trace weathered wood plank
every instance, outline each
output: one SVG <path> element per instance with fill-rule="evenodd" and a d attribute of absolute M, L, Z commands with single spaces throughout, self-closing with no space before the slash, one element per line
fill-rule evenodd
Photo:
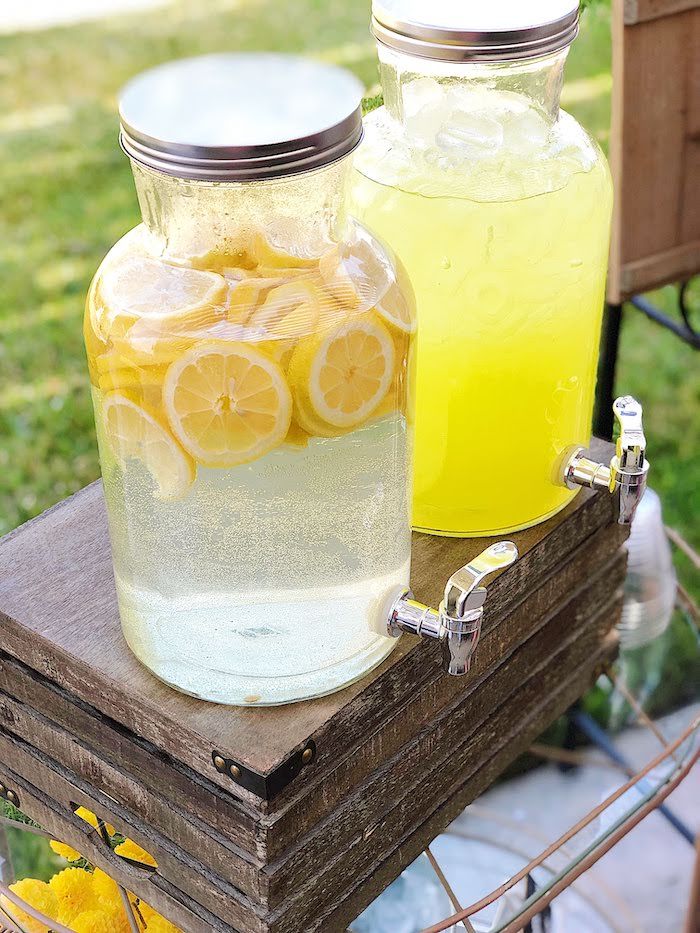
<path fill-rule="evenodd" d="M 0 772 L 12 786 L 18 788 L 23 808 L 62 839 L 69 842 L 167 915 L 190 933 L 199 933 L 198 920 L 182 921 L 180 906 L 160 897 L 162 884 L 191 896 L 195 913 L 203 902 L 220 917 L 242 931 L 270 930 L 301 933 L 319 928 L 317 920 L 329 903 L 338 903 L 347 885 L 366 864 L 379 857 L 373 840 L 380 841 L 392 851 L 393 831 L 400 832 L 415 824 L 416 816 L 441 804 L 443 792 L 439 781 L 448 773 L 454 783 L 465 770 L 481 772 L 501 743 L 509 748 L 511 758 L 516 754 L 512 741 L 527 721 L 528 712 L 542 703 L 542 697 L 557 693 L 561 683 L 576 679 L 596 655 L 590 649 L 599 642 L 593 629 L 584 640 L 573 636 L 568 645 L 539 667 L 529 667 L 529 680 L 485 719 L 473 734 L 465 730 L 466 746 L 453 749 L 449 768 L 421 757 L 417 776 L 423 776 L 418 793 L 409 791 L 400 801 L 397 789 L 405 789 L 395 767 L 390 768 L 390 780 L 379 779 L 388 800 L 399 800 L 399 805 L 373 822 L 365 822 L 363 830 L 329 869 L 318 871 L 319 862 L 305 889 L 298 890 L 275 914 L 259 920 L 255 914 L 240 916 L 238 900 L 232 900 L 228 887 L 193 861 L 189 867 L 180 858 L 172 858 L 161 838 L 146 828 L 132 828 L 127 811 L 96 789 L 70 778 L 46 757 L 16 739 L 0 738 L 0 759 L 7 759 L 9 752 L 24 772 L 32 770 L 32 785 L 26 785 L 11 772 Z M 70 810 L 74 804 L 86 805 L 120 829 L 124 828 L 159 859 L 159 872 L 154 874 L 126 868 L 149 886 L 145 890 L 113 869 L 115 858 Z M 36 805 L 42 793 L 63 807 L 62 822 L 57 827 Z M 326 853 L 335 852 L 340 842 L 329 828 L 324 841 Z M 95 850 L 101 850 L 102 859 L 95 859 Z M 222 924 L 208 929 L 231 929 Z M 435 750 L 442 748 L 443 743 L 435 743 Z M 336 928 L 323 924 L 324 931 Z M 361 789 L 359 805 L 365 797 Z"/>
<path fill-rule="evenodd" d="M 404 832 L 406 820 L 419 820 L 424 806 L 431 805 L 440 794 L 425 795 L 425 782 L 448 769 L 456 775 L 461 767 L 479 767 L 481 750 L 491 748 L 499 733 L 501 709 L 517 719 L 525 702 L 537 702 L 556 682 L 573 674 L 596 650 L 607 627 L 614 621 L 608 613 L 590 621 L 596 609 L 615 593 L 624 572 L 624 557 L 621 553 L 604 573 L 589 581 L 589 586 L 496 670 L 468 703 L 465 699 L 428 725 L 418 737 L 368 779 L 326 822 L 306 837 L 277 864 L 264 871 L 269 884 L 268 901 L 296 919 L 295 923 L 306 924 L 323 908 L 325 895 L 333 886 L 339 893 L 350 875 L 346 859 L 357 859 L 359 844 L 372 856 L 372 843 L 367 848 L 368 828 L 380 822 L 385 825 L 380 837 L 391 846 L 392 834 L 386 813 L 389 800 L 401 818 L 399 829 Z M 20 771 L 67 809 L 73 804 L 85 805 L 138 841 L 157 858 L 163 878 L 240 929 L 256 931 L 258 918 L 252 906 L 220 879 L 213 880 L 197 860 L 203 858 L 211 871 L 209 840 L 193 838 L 184 853 L 138 819 L 121 798 L 115 801 L 111 784 L 103 785 L 104 770 L 98 759 L 80 752 L 77 760 L 87 765 L 87 779 L 80 779 L 51 760 L 57 755 L 65 758 L 72 738 L 40 715 L 6 696 L 0 698 L 0 719 L 13 733 L 41 746 L 42 753 L 0 735 L 0 758 L 12 757 Z M 528 693 L 519 688 L 515 704 L 508 696 L 513 684 L 529 684 Z M 475 744 L 472 736 L 481 728 L 490 729 L 488 737 Z M 146 790 L 136 786 L 131 799 L 137 800 Z M 303 890 L 309 879 L 313 879 L 310 890 Z"/>
<path fill-rule="evenodd" d="M 97 834 L 85 835 L 80 817 L 59 808 L 52 798 L 35 788 L 30 781 L 14 772 L 4 760 L 0 759 L 0 777 L 7 786 L 13 788 L 19 795 L 22 811 L 56 837 L 81 850 L 91 863 L 102 869 L 131 892 L 138 896 L 188 933 L 240 933 L 185 897 L 172 885 L 168 883 L 157 874 L 136 867 L 113 854 L 105 845 Z M 266 933 L 261 926 L 259 933 Z"/>
<path fill-rule="evenodd" d="M 122 799 L 128 794 L 129 782 L 142 785 L 167 802 L 166 813 L 148 794 L 138 798 L 139 816 L 169 835 L 182 816 L 197 827 L 202 820 L 226 850 L 232 874 L 237 872 L 236 860 L 241 857 L 247 864 L 262 865 L 266 854 L 265 834 L 260 824 L 260 813 L 242 808 L 238 800 L 190 769 L 166 757 L 153 745 L 128 732 L 87 705 L 77 702 L 64 690 L 10 657 L 0 655 L 0 690 L 36 710 L 80 740 L 85 747 L 94 751 L 105 764 L 104 770 L 93 761 L 88 769 L 107 791 Z M 69 744 L 63 764 L 80 768 Z M 183 845 L 187 844 L 173 835 L 173 840 Z M 229 877 L 231 883 L 238 884 L 235 877 Z M 244 882 L 240 881 L 243 890 L 247 890 Z"/>
<path fill-rule="evenodd" d="M 624 25 L 633 25 L 699 8 L 700 4 L 699 0 L 624 0 Z"/>
<path fill-rule="evenodd" d="M 111 724 L 93 710 L 73 701 L 64 691 L 10 658 L 0 658 L 0 690 L 38 711 L 66 731 L 62 741 L 55 740 L 51 747 L 36 740 L 37 745 L 66 767 L 94 781 L 187 851 L 202 821 L 210 826 L 212 868 L 230 883 L 257 898 L 262 897 L 254 867 L 279 855 L 289 844 L 328 813 L 381 762 L 388 759 L 459 694 L 466 696 L 481 689 L 487 677 L 552 616 L 552 607 L 561 605 L 610 563 L 619 546 L 619 526 L 608 526 L 598 531 L 575 552 L 571 559 L 484 637 L 468 683 L 443 676 L 436 659 L 426 684 L 415 688 L 411 704 L 382 722 L 379 730 L 354 746 L 351 742 L 335 769 L 310 771 L 314 779 L 298 784 L 295 796 L 284 809 L 260 826 L 258 817 L 240 813 L 232 799 L 194 773 L 163 759 L 158 750 Z M 367 707 L 379 697 L 364 698 L 356 713 L 360 730 L 365 720 Z M 417 683 L 419 672 L 408 666 L 405 675 L 409 683 Z M 568 632 L 553 633 L 552 646 Z M 253 862 L 245 850 L 255 841 Z M 16 732 L 16 726 L 9 723 L 5 712 L 3 722 Z M 152 793 L 141 793 L 140 785 Z M 243 815 L 250 820 L 242 825 Z"/>
<path fill-rule="evenodd" d="M 125 647 L 118 622 L 101 489 L 97 484 L 0 542 L 0 644 L 4 650 L 162 750 L 260 810 L 267 806 L 214 770 L 210 759 L 215 749 L 264 774 L 285 760 L 315 734 L 321 739 L 316 767 L 335 760 L 339 748 L 348 746 L 341 722 L 360 694 L 382 678 L 383 715 L 404 704 L 406 682 L 392 673 L 410 651 L 429 654 L 429 646 L 404 641 L 391 658 L 362 682 L 328 697 L 295 706 L 263 710 L 228 708 L 224 714 L 219 707 L 179 694 L 161 684 L 142 667 Z M 493 584 L 486 629 L 523 599 L 536 578 L 546 575 L 585 538 L 610 521 L 612 506 L 609 497 L 583 494 L 565 511 L 545 524 L 513 536 L 523 551 L 523 559 Z M 416 536 L 414 586 L 417 597 L 429 600 L 437 596 L 448 574 L 488 543 Z"/>
<path fill-rule="evenodd" d="M 313 925 L 303 932 L 343 933 L 349 923 L 371 903 L 425 848 L 438 835 L 505 770 L 514 758 L 526 751 L 547 726 L 566 710 L 591 684 L 600 665 L 612 659 L 617 652 L 617 638 L 612 634 L 597 656 L 589 658 L 570 678 L 557 685 L 538 708 L 523 710 L 523 717 L 518 726 L 494 751 L 494 755 L 486 765 L 460 783 L 456 781 L 449 787 L 449 798 L 416 830 L 401 840 L 383 864 L 355 877 L 356 887 L 342 902 L 329 902 L 328 911 L 316 917 Z M 293 927 L 281 925 L 273 933 L 302 933 Z"/>
<path fill-rule="evenodd" d="M 483 767 L 484 757 L 511 728 L 517 731 L 517 723 L 523 710 L 537 705 L 564 680 L 574 677 L 578 669 L 597 653 L 603 639 L 602 634 L 616 619 L 610 605 L 605 605 L 595 625 L 543 660 L 535 661 L 533 648 L 528 673 L 522 675 L 522 686 L 503 700 L 495 691 L 474 711 L 469 705 L 458 707 L 406 747 L 402 754 L 371 776 L 330 820 L 313 831 L 314 840 L 301 840 L 299 847 L 286 853 L 281 866 L 273 864 L 268 870 L 271 876 L 270 903 L 285 896 L 283 909 L 298 922 L 311 921 L 333 891 L 337 894 L 344 881 L 378 861 L 385 846 L 392 847 L 443 800 L 445 774 L 457 778 Z"/>
<path fill-rule="evenodd" d="M 616 305 L 635 294 L 675 280 L 686 278 L 700 271 L 700 125 L 700 3 L 695 0 L 613 0 L 613 104 L 610 154 L 616 193 L 607 299 Z"/>

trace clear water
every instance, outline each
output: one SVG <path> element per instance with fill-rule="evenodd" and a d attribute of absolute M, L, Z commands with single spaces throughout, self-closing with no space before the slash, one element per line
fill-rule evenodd
<path fill-rule="evenodd" d="M 162 502 L 153 496 L 153 478 L 138 460 L 117 464 L 101 428 L 100 393 L 95 391 L 96 420 L 110 524 L 119 607 L 125 636 L 133 652 L 158 677 L 181 690 L 215 702 L 262 705 L 284 703 L 330 692 L 359 678 L 385 658 L 397 642 L 382 635 L 390 602 L 408 586 L 410 558 L 408 450 L 405 419 L 396 413 L 337 438 L 311 438 L 306 449 L 284 445 L 252 463 L 225 470 L 201 468 L 185 499 Z"/>

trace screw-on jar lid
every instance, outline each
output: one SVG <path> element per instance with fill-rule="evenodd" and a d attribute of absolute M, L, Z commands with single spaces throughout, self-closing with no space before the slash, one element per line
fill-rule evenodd
<path fill-rule="evenodd" d="M 372 27 L 378 41 L 393 49 L 420 57 L 446 61 L 502 62 L 542 56 L 564 49 L 573 41 L 578 32 L 579 0 L 462 0 L 374 0 Z"/>
<path fill-rule="evenodd" d="M 354 150 L 362 136 L 361 107 L 362 85 L 352 74 L 340 68 L 289 55 L 248 53 L 244 54 L 216 54 L 172 62 L 142 73 L 126 85 L 120 98 L 121 146 L 131 158 L 149 167 L 171 175 L 209 181 L 236 181 L 278 177 L 304 172 L 334 162 Z"/>

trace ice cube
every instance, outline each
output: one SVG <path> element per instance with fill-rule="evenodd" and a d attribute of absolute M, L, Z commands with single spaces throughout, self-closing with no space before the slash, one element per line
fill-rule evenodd
<path fill-rule="evenodd" d="M 437 144 L 444 150 L 455 150 L 467 157 L 481 157 L 495 153 L 499 150 L 503 142 L 503 126 L 498 121 L 483 113 L 469 113 L 462 112 L 451 114 L 449 120 L 441 129 L 436 138 Z"/>
<path fill-rule="evenodd" d="M 519 113 L 510 113 L 503 123 L 504 139 L 504 146 L 510 150 L 522 153 L 530 153 L 536 150 L 544 150 L 548 141 L 550 127 L 543 115 L 532 109 Z"/>
<path fill-rule="evenodd" d="M 404 87 L 403 98 L 404 120 L 409 134 L 424 140 L 433 140 L 447 118 L 446 95 L 444 89 L 435 79 L 424 77 L 410 82 Z"/>

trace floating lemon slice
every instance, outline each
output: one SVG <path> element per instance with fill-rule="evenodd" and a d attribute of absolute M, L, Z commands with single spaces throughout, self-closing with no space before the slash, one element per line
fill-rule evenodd
<path fill-rule="evenodd" d="M 378 407 L 386 395 L 394 375 L 395 357 L 394 343 L 386 327 L 375 316 L 364 316 L 352 319 L 332 330 L 300 342 L 290 361 L 288 375 L 295 403 L 295 413 L 299 425 L 310 434 L 333 436 L 352 429 L 367 420 Z"/>
<path fill-rule="evenodd" d="M 226 311 L 226 319 L 231 322 L 243 324 L 247 322 L 257 307 L 261 304 L 272 289 L 282 284 L 284 280 L 278 277 L 250 277 L 240 281 L 230 287 Z"/>
<path fill-rule="evenodd" d="M 116 458 L 123 466 L 128 459 L 139 459 L 149 471 L 157 487 L 156 497 L 163 500 L 182 499 L 194 481 L 196 473 L 193 461 L 181 448 L 166 426 L 153 414 L 134 402 L 128 395 L 122 392 L 112 392 L 105 395 L 102 402 L 102 415 L 106 436 Z"/>
<path fill-rule="evenodd" d="M 271 245 L 262 233 L 256 232 L 253 236 L 248 252 L 256 258 L 258 265 L 267 269 L 310 269 L 318 266 L 318 259 L 302 257 L 286 252 Z"/>
<path fill-rule="evenodd" d="M 270 290 L 263 304 L 251 316 L 248 322 L 249 326 L 263 329 L 271 336 L 277 338 L 297 338 L 308 335 L 314 331 L 320 312 L 321 297 L 313 282 L 298 280 L 285 283 Z"/>
<path fill-rule="evenodd" d="M 155 331 L 167 332 L 171 327 L 196 329 L 216 320 L 218 307 L 222 306 L 227 290 L 226 280 L 217 273 L 177 266 L 144 257 L 134 257 L 127 261 L 107 268 L 100 283 L 100 301 L 90 305 L 93 310 L 92 323 L 96 334 L 104 340 L 125 337 L 135 322 L 143 323 Z"/>
<path fill-rule="evenodd" d="M 289 429 L 293 402 L 282 371 L 275 361 L 249 344 L 219 341 L 200 344 L 188 351 L 168 369 L 164 386 L 164 404 L 171 427 L 183 446 L 198 462 L 211 467 L 230 467 L 257 459 L 282 443 Z"/>
<path fill-rule="evenodd" d="M 395 281 L 376 304 L 376 310 L 384 322 L 388 324 L 390 328 L 402 334 L 413 334 L 416 330 L 416 321 L 412 302 L 407 295 L 412 297 L 412 290 L 406 290 L 406 286 L 402 289 Z"/>

